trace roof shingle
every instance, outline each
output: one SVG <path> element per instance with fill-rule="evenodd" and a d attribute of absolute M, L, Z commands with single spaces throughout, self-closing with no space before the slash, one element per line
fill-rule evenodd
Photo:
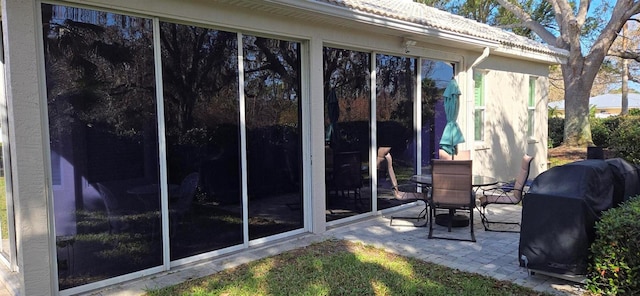
<path fill-rule="evenodd" d="M 315 0 L 315 1 L 327 3 L 336 6 L 393 19 L 409 22 L 424 26 L 428 28 L 432 28 L 470 36 L 500 43 L 502 46 L 521 49 L 545 54 L 567 56 L 567 52 L 563 50 L 513 33 L 453 14 L 410 0 Z"/>

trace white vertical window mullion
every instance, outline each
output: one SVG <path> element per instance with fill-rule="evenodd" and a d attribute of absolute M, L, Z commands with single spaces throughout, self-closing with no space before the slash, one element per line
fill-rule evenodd
<path fill-rule="evenodd" d="M 158 145 L 159 153 L 161 202 L 160 200 L 161 212 L 161 227 L 163 251 L 163 270 L 169 270 L 170 266 L 170 248 L 169 223 L 168 196 L 167 157 L 165 131 L 164 108 L 163 91 L 161 47 L 160 38 L 160 22 L 158 18 L 153 18 L 153 37 L 155 78 L 156 90 L 156 102 L 158 130 Z"/>
<path fill-rule="evenodd" d="M 422 123 L 422 102 L 421 98 L 422 90 L 422 59 L 418 58 L 416 62 L 416 92 L 414 106 L 415 113 L 414 130 L 416 133 L 416 163 L 415 174 L 422 174 L 422 129 L 421 131 Z"/>
<path fill-rule="evenodd" d="M 242 210 L 243 232 L 243 244 L 245 247 L 249 245 L 248 196 L 247 173 L 247 150 L 246 115 L 245 110 L 246 110 L 244 86 L 244 66 L 243 39 L 243 33 L 238 33 L 237 38 L 238 70 L 238 86 L 240 131 L 240 144 L 241 178 Z"/>
<path fill-rule="evenodd" d="M 303 229 L 306 231 L 312 231 L 313 227 L 313 210 L 311 197 L 313 189 L 309 184 L 313 184 L 312 163 L 312 157 L 311 153 L 312 147 L 312 132 L 311 120 L 303 120 L 306 118 L 312 119 L 311 108 L 311 98 L 309 70 L 311 63 L 310 53 L 311 49 L 310 41 L 299 43 L 300 49 L 301 70 L 300 72 L 301 78 L 300 93 L 305 95 L 300 95 L 299 102 L 301 106 L 301 117 L 302 119 L 300 123 L 301 127 L 302 141 L 302 159 L 303 163 L 302 168 L 302 190 L 303 198 L 302 202 L 303 218 Z"/>
<path fill-rule="evenodd" d="M 377 111 L 376 96 L 376 52 L 371 52 L 370 75 L 370 97 L 371 95 L 370 110 L 371 114 L 370 116 L 371 136 L 370 159 L 370 163 L 373 164 L 377 163 L 377 119 L 376 115 Z M 377 191 L 378 183 L 377 167 L 370 165 L 370 173 L 373 177 L 371 201 L 372 205 L 372 212 L 377 212 L 377 199 L 378 189 Z"/>
<path fill-rule="evenodd" d="M 4 33 L 0 30 L 0 55 L 2 55 L 2 62 L 0 62 L 0 89 L 1 103 L 0 113 L 2 145 L 2 155 L 4 163 L 5 193 L 7 212 L 7 223 L 8 233 L 9 247 L 8 258 L 1 256 L 4 263 L 8 266 L 11 271 L 18 271 L 18 266 L 16 260 L 17 253 L 15 223 L 13 207 L 11 168 L 9 133 L 9 127 L 7 103 L 5 70 L 3 36 Z M 40 9 L 38 4 L 38 23 L 42 23 Z M 48 127 L 44 129 L 48 134 Z M 2 252 L 7 252 L 3 248 Z M 40 34 L 37 36 L 41 39 Z M 3 236 L 1 239 L 5 239 Z"/>

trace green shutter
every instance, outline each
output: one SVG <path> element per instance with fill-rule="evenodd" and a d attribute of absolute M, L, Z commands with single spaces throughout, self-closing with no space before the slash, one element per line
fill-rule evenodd
<path fill-rule="evenodd" d="M 474 74 L 474 88 L 475 102 L 475 106 L 484 106 L 484 76 L 482 73 L 476 72 Z"/>
<path fill-rule="evenodd" d="M 480 109 L 476 109 L 474 113 L 474 140 L 477 141 L 483 141 L 484 139 L 484 110 Z"/>
<path fill-rule="evenodd" d="M 528 106 L 530 107 L 534 107 L 535 105 L 535 82 L 536 82 L 535 78 L 530 78 L 529 81 L 529 97 Z"/>

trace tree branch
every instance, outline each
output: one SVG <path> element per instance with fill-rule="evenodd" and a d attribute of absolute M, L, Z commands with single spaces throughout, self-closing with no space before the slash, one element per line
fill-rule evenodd
<path fill-rule="evenodd" d="M 617 36 L 618 32 L 626 21 L 634 15 L 640 12 L 640 2 L 630 3 L 623 1 L 618 1 L 613 9 L 611 17 L 607 24 L 593 44 L 589 53 L 588 56 L 595 55 L 608 54 L 614 41 Z"/>
<path fill-rule="evenodd" d="M 579 28 L 583 26 L 585 22 L 588 10 L 589 10 L 590 2 L 589 0 L 581 0 L 579 5 L 579 9 L 576 17 L 578 24 Z"/>
<path fill-rule="evenodd" d="M 557 37 L 550 32 L 542 25 L 536 21 L 527 13 L 520 7 L 514 4 L 507 0 L 497 0 L 500 5 L 506 9 L 514 14 L 518 19 L 522 20 L 523 25 L 535 32 L 539 37 L 547 43 L 551 45 L 556 45 L 557 41 Z"/>
<path fill-rule="evenodd" d="M 620 57 L 618 58 L 634 60 L 640 63 L 640 52 L 628 51 L 629 50 L 624 51 L 618 49 L 610 48 L 607 54 L 609 56 Z"/>

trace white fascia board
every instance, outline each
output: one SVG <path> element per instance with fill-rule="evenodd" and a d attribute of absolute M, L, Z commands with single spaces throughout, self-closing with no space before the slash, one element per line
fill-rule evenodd
<path fill-rule="evenodd" d="M 546 53 L 541 53 L 528 50 L 525 50 L 518 48 L 499 47 L 492 51 L 493 54 L 513 57 L 515 56 L 521 59 L 552 64 L 562 64 L 567 62 L 568 54 L 564 56 L 564 51 L 559 53 L 562 53 L 563 55 L 558 54 Z"/>
<path fill-rule="evenodd" d="M 426 27 L 410 22 L 385 17 L 363 12 L 356 10 L 350 10 L 326 3 L 311 1 L 289 0 L 265 0 L 268 2 L 293 8 L 315 13 L 320 13 L 325 15 L 382 27 L 388 27 L 408 33 L 419 35 L 415 37 L 411 36 L 413 38 L 420 36 L 437 38 L 474 46 L 481 48 L 488 47 L 492 49 L 501 46 L 499 42 L 468 35 Z"/>

